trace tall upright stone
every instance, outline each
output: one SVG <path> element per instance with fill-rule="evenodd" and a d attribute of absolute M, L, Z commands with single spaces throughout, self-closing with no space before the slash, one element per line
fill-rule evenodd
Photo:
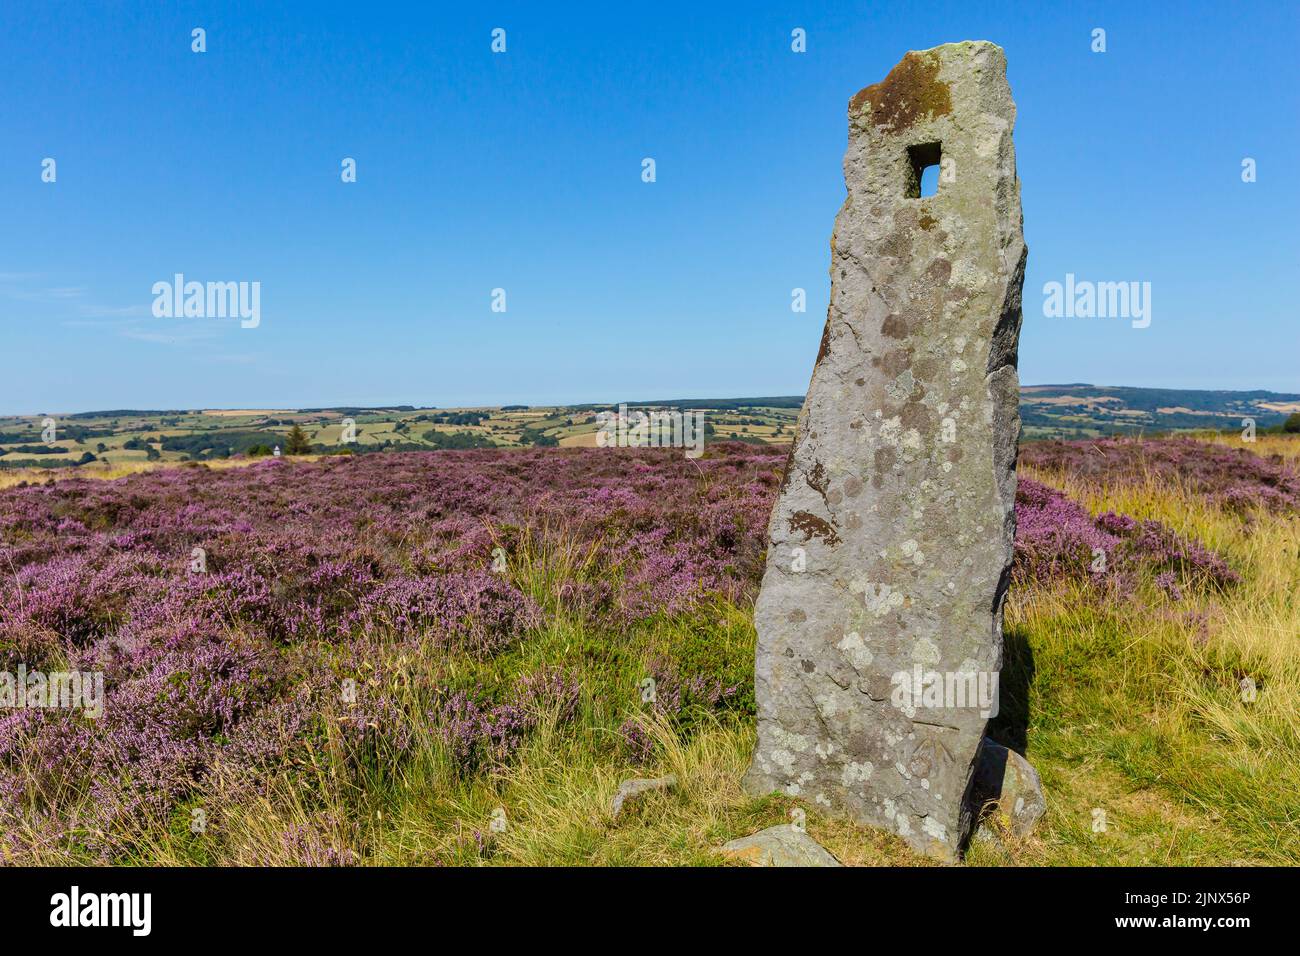
<path fill-rule="evenodd" d="M 1025 250 L 1012 136 L 1015 115 L 1002 48 L 987 42 L 962 42 L 907 54 L 882 82 L 861 90 L 849 103 L 849 141 L 844 167 L 848 195 L 834 225 L 829 314 L 781 492 L 771 518 L 766 569 L 756 607 L 758 744 L 744 784 L 751 793 L 781 791 L 820 807 L 886 828 L 929 855 L 950 860 L 958 854 L 972 824 L 966 798 L 987 717 L 995 713 L 1003 604 L 1013 549 L 1016 445 L 1019 430 L 1017 356 Z M 939 165 L 937 192 L 920 197 L 921 170 Z"/>

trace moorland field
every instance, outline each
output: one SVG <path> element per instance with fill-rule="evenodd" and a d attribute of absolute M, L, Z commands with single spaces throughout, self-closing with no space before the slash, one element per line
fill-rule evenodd
<path fill-rule="evenodd" d="M 104 713 L 18 708 L 0 713 L 0 854 L 8 863 L 247 864 L 716 864 L 722 842 L 786 820 L 796 800 L 746 797 L 738 786 L 754 740 L 752 603 L 763 565 L 767 523 L 786 457 L 781 444 L 720 441 L 696 461 L 673 449 L 499 448 L 132 464 L 139 472 L 104 481 L 81 469 L 14 471 L 0 494 L 0 669 L 102 671 L 106 687 Z M 1043 776 L 1048 813 L 1033 838 L 977 838 L 967 858 L 974 865 L 1297 864 L 1300 851 L 1300 436 L 1262 434 L 1250 443 L 1227 437 L 1026 442 L 1021 451 L 1014 575 L 1007 606 L 1001 710 L 990 733 L 1026 753 Z M 921 864 L 895 837 L 824 816 L 806 805 L 809 832 L 847 864 Z M 673 772 L 680 784 L 614 820 L 608 803 L 620 780 Z M 417 428 L 493 428 L 504 416 L 471 425 L 420 421 Z"/>
<path fill-rule="evenodd" d="M 617 406 L 516 406 L 468 408 L 348 407 L 301 409 L 109 410 L 68 414 L 0 416 L 0 484 L 17 479 L 5 473 L 23 470 L 80 467 L 102 477 L 125 473 L 155 462 L 208 461 L 272 455 L 298 426 L 316 454 L 342 454 L 482 448 L 543 447 L 596 447 L 599 414 Z M 1291 415 L 1300 429 L 1300 395 L 1262 391 L 1242 392 L 1064 385 L 1024 386 L 1020 399 L 1025 439 L 1078 438 L 1198 431 L 1240 433 L 1247 419 L 1261 430 L 1280 429 Z M 707 440 L 786 444 L 791 441 L 803 396 L 759 398 L 699 399 L 625 403 L 630 411 L 701 411 Z"/>

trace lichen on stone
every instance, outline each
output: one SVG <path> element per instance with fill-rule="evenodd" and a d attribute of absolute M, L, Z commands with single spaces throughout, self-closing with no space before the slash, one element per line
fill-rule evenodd
<path fill-rule="evenodd" d="M 866 106 L 870 108 L 870 120 L 878 128 L 896 133 L 909 128 L 922 117 L 931 118 L 951 113 L 952 107 L 949 85 L 939 79 L 940 58 L 931 51 L 908 52 L 882 82 L 864 88 L 852 98 L 850 105 L 850 114 L 857 114 Z"/>

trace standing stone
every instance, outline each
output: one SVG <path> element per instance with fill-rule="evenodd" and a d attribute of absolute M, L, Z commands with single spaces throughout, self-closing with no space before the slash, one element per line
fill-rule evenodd
<path fill-rule="evenodd" d="M 972 824 L 966 796 L 987 717 L 995 714 L 1003 604 L 1013 549 L 1016 445 L 1019 430 L 1017 356 L 1025 250 L 1012 136 L 1015 113 L 1001 48 L 989 42 L 963 42 L 907 54 L 882 82 L 859 92 L 849 104 L 850 134 L 844 167 L 848 196 L 837 217 L 831 248 L 832 302 L 778 503 L 771 516 L 766 570 L 756 606 L 758 743 L 744 786 L 752 793 L 784 792 L 817 807 L 888 829 L 931 856 L 950 861 L 958 855 Z M 921 170 L 940 165 L 937 193 L 920 199 Z"/>

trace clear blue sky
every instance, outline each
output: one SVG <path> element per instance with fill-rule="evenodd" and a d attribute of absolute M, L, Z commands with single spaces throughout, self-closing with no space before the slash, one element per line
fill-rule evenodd
<path fill-rule="evenodd" d="M 1029 252 L 1021 381 L 1300 390 L 1300 329 L 1295 288 L 1300 272 L 1300 84 L 1298 4 L 801 3 L 773 13 L 759 3 L 606 4 L 544 12 L 542 4 L 228 3 L 94 4 L 6 0 L 0 12 L 0 412 L 37 413 L 109 408 L 528 403 L 803 393 L 827 310 L 830 226 L 842 199 L 847 99 L 882 78 L 906 51 L 962 39 L 990 39 L 1005 47 L 1019 116 L 1015 132 Z M 246 330 L 230 319 L 154 319 L 151 286 L 179 271 L 189 279 L 261 281 L 261 326 Z M 1152 324 L 1043 317 L 1041 286 L 1070 272 L 1083 279 L 1152 282 Z M 790 312 L 791 288 L 807 288 L 808 312 Z M 358 182 L 340 182 L 342 158 L 357 159 Z M 190 30 L 205 27 L 208 52 L 192 54 Z M 490 52 L 492 28 L 507 30 L 507 54 Z M 807 29 L 807 53 L 790 52 L 792 28 Z M 1107 53 L 1090 52 L 1092 28 L 1107 30 Z M 657 183 L 641 182 L 642 157 L 656 159 Z M 1256 159 L 1258 182 L 1241 182 L 1242 158 Z M 495 287 L 507 290 L 507 313 L 489 310 Z M 57 160 L 57 182 L 41 182 L 43 158 Z"/>

